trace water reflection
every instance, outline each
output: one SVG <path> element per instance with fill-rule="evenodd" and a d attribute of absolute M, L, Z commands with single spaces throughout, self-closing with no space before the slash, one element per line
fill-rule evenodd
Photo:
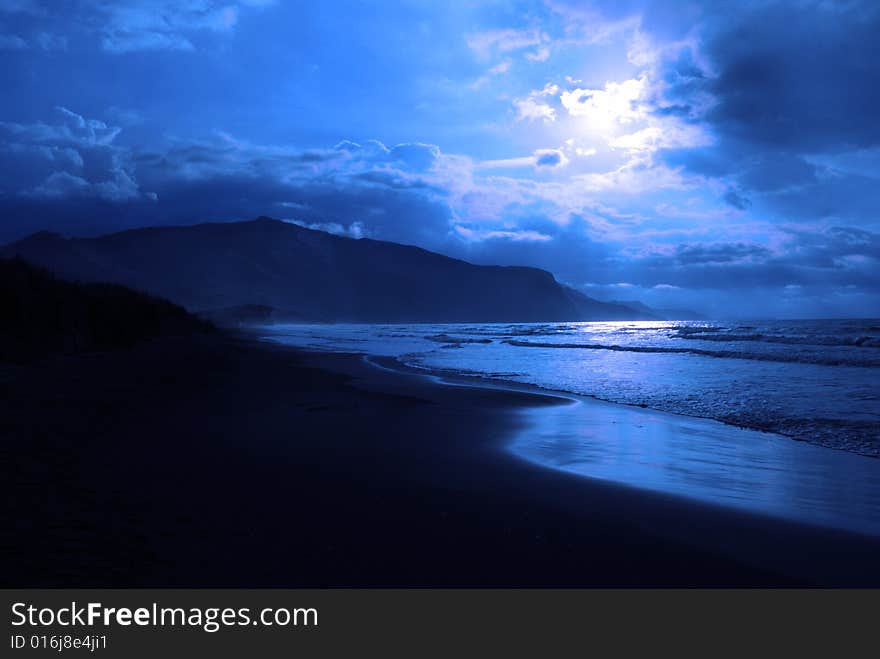
<path fill-rule="evenodd" d="M 509 449 L 521 458 L 546 466 L 589 477 L 816 524 L 880 535 L 880 460 L 796 442 L 784 437 L 731 427 L 714 421 L 672 415 L 580 398 L 571 405 L 530 409 L 523 412 L 528 418 L 527 428 L 514 440 Z"/>

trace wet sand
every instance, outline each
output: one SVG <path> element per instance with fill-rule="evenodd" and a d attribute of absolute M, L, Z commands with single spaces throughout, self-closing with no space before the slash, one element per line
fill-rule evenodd
<path fill-rule="evenodd" d="M 853 534 L 819 529 L 596 481 L 530 464 L 504 449 L 526 422 L 521 409 L 560 404 L 553 396 L 470 387 L 445 386 L 421 376 L 377 369 L 358 356 L 303 353 L 238 337 L 161 340 L 130 351 L 57 358 L 26 367 L 0 366 L 0 427 L 3 488 L 0 583 L 5 586 L 355 587 L 360 586 L 701 586 L 880 585 L 879 542 Z"/>

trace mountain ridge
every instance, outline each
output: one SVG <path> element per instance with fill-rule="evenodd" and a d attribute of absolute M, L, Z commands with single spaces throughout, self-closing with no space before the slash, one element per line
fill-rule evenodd
<path fill-rule="evenodd" d="M 292 318 L 344 322 L 506 322 L 655 319 L 652 315 L 623 305 L 598 301 L 558 282 L 549 271 L 527 266 L 477 265 L 418 247 L 367 238 L 356 239 L 323 232 L 263 216 L 249 221 L 135 228 L 92 238 L 67 238 L 44 230 L 0 248 L 0 256 L 19 256 L 70 280 L 115 282 L 166 298 L 195 312 L 251 305 L 272 307 L 276 319 Z"/>

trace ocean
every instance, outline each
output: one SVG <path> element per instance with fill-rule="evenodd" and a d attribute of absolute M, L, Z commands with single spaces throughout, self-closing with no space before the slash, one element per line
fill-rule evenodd
<path fill-rule="evenodd" d="M 880 320 L 822 320 L 816 321 L 704 322 L 603 322 L 520 324 L 368 325 L 356 324 L 275 326 L 272 332 L 292 344 L 324 350 L 356 351 L 394 357 L 411 366 L 458 374 L 499 378 L 629 405 L 636 405 L 689 416 L 710 418 L 734 425 L 778 433 L 798 440 L 880 457 Z"/>
<path fill-rule="evenodd" d="M 532 414 L 532 431 L 517 439 L 510 448 L 521 457 L 552 467 L 585 475 L 824 524 L 880 534 L 880 459 L 880 402 L 880 320 L 817 320 L 813 321 L 649 321 L 501 324 L 277 325 L 266 328 L 267 338 L 307 349 L 354 352 L 395 358 L 408 366 L 440 374 L 515 382 L 621 405 L 590 408 L 589 413 L 560 415 L 543 411 Z M 654 429 L 609 439 L 608 425 Z M 707 419 L 745 429 L 738 430 L 696 420 Z M 651 409 L 665 415 L 645 415 Z"/>

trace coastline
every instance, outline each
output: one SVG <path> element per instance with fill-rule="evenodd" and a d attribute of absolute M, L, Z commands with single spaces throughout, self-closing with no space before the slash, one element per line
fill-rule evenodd
<path fill-rule="evenodd" d="M 394 358 L 411 368 L 445 377 L 523 384 L 544 391 L 691 418 L 710 420 L 807 444 L 872 458 L 880 456 L 876 430 L 880 422 L 870 402 L 876 399 L 876 349 L 861 346 L 873 326 L 851 325 L 857 321 L 840 321 L 840 327 L 815 320 L 802 329 L 772 322 L 762 332 L 747 334 L 745 344 L 737 339 L 739 331 L 757 331 L 753 325 L 731 328 L 717 321 L 693 325 L 665 321 L 658 323 L 570 323 L 404 324 L 335 323 L 327 324 L 284 323 L 252 325 L 248 330 L 264 338 L 306 350 L 351 351 Z M 694 342 L 713 346 L 720 341 L 731 348 L 723 352 L 724 359 L 710 359 L 679 344 L 683 337 L 710 335 Z M 546 343 L 511 338 L 549 337 Z M 816 336 L 816 332 L 840 333 L 834 336 Z"/>
<path fill-rule="evenodd" d="M 544 468 L 657 494 L 675 496 L 749 513 L 880 538 L 880 500 L 877 496 L 880 474 L 872 457 L 791 440 L 788 436 L 746 428 L 708 418 L 691 416 L 609 401 L 501 378 L 443 372 L 408 364 L 398 358 L 364 354 L 363 360 L 374 367 L 406 375 L 419 375 L 441 385 L 491 389 L 549 397 L 560 405 L 535 409 L 525 406 L 516 413 L 525 418 L 525 426 L 503 449 L 508 453 Z"/>
<path fill-rule="evenodd" d="M 877 539 L 777 520 L 574 476 L 527 463 L 503 450 L 524 420 L 512 411 L 558 402 L 551 395 L 486 388 L 446 386 L 416 375 L 378 370 L 352 354 L 307 353 L 238 336 L 201 339 L 162 340 L 128 351 L 52 359 L 31 367 L 0 367 L 6 494 L 3 507 L 3 586 L 357 587 L 494 586 L 880 586 Z"/>

